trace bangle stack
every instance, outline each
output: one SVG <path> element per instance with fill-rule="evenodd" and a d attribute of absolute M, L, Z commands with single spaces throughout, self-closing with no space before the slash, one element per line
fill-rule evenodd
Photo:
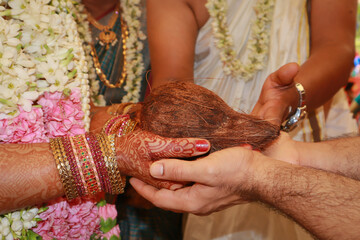
<path fill-rule="evenodd" d="M 116 136 L 120 137 L 125 135 L 131 132 L 136 128 L 137 122 L 132 120 L 129 115 L 118 115 L 109 119 L 102 129 L 102 133 L 105 134 L 116 134 Z"/>
<path fill-rule="evenodd" d="M 58 171 L 63 185 L 66 196 L 69 200 L 79 197 L 89 195 L 94 195 L 99 192 L 106 192 L 112 194 L 118 194 L 123 193 L 125 185 L 125 177 L 121 176 L 117 166 L 115 147 L 115 135 L 97 134 L 86 133 L 85 135 L 78 135 L 71 137 L 63 137 L 55 138 L 50 140 L 50 148 L 53 153 Z"/>
<path fill-rule="evenodd" d="M 117 115 L 110 119 L 103 128 L 101 134 L 95 134 L 87 133 L 83 135 L 78 135 L 70 137 L 63 137 L 55 138 L 50 140 L 50 148 L 54 156 L 56 164 L 67 199 L 69 200 L 88 195 L 94 195 L 100 192 L 106 192 L 114 195 L 123 193 L 126 183 L 126 177 L 120 174 L 116 157 L 115 144 L 115 136 L 121 137 L 131 132 L 135 129 L 137 122 L 130 119 L 129 115 Z"/>

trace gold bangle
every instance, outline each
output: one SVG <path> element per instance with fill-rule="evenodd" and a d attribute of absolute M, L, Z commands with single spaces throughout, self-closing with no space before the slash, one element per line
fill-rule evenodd
<path fill-rule="evenodd" d="M 73 177 L 72 176 L 70 167 L 69 163 L 66 158 L 66 154 L 63 146 L 61 142 L 60 138 L 53 138 L 55 139 L 50 139 L 50 148 L 53 154 L 58 171 L 64 190 L 66 196 L 68 200 L 71 200 L 77 197 L 78 197 L 78 195 Z"/>

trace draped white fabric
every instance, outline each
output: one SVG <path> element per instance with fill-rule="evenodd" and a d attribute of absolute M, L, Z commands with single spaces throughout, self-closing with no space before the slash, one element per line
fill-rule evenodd
<path fill-rule="evenodd" d="M 273 18 L 271 26 L 270 43 L 268 59 L 263 70 L 257 73 L 253 79 L 247 82 L 224 75 L 222 68 L 222 63 L 219 59 L 219 51 L 214 44 L 211 23 L 211 19 L 202 27 L 199 33 L 196 46 L 195 67 L 194 74 L 196 83 L 213 91 L 225 100 L 235 110 L 250 113 L 258 98 L 264 81 L 268 75 L 286 63 L 292 62 L 303 63 L 308 56 L 309 44 L 309 33 L 306 9 L 306 0 L 277 0 L 275 5 Z M 184 235 L 184 240 L 229 239 L 243 240 L 256 239 L 279 239 L 304 240 L 313 238 L 306 231 L 289 219 L 261 205 L 253 203 L 235 206 L 223 211 L 204 217 L 189 215 L 186 223 Z M 247 57 L 246 45 L 250 35 L 253 21 L 256 17 L 253 8 L 257 0 L 228 0 L 228 25 L 234 41 L 235 49 L 239 59 L 244 63 Z M 351 118 L 343 98 L 339 103 L 341 113 L 345 110 L 344 119 L 337 123 L 338 129 L 332 132 L 333 136 L 348 132 L 356 131 L 356 124 Z M 309 141 L 313 140 L 311 134 L 310 121 L 303 121 L 303 126 L 292 133 L 297 140 Z M 316 120 L 324 127 L 324 114 L 321 107 L 317 112 Z M 323 129 L 320 133 L 322 137 L 328 136 Z M 344 126 L 339 126 L 345 122 Z"/>

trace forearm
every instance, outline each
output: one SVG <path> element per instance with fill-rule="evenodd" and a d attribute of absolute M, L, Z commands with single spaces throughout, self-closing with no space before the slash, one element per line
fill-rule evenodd
<path fill-rule="evenodd" d="M 159 0 L 147 0 L 147 21 L 150 56 L 151 56 L 152 74 L 153 79 L 152 83 L 152 87 L 156 87 L 167 82 L 180 80 L 185 81 L 193 81 L 194 63 L 195 45 L 199 26 L 195 12 L 191 7 L 191 4 L 184 0 L 169 0 L 165 1 Z M 201 4 L 201 1 L 191 1 L 195 3 Z"/>
<path fill-rule="evenodd" d="M 313 110 L 326 103 L 340 88 L 346 84 L 351 70 L 354 56 L 354 47 L 348 44 L 326 43 L 312 52 L 308 60 L 300 67 L 299 72 L 295 78 L 295 82 L 300 82 L 304 87 L 306 91 L 306 103 L 309 111 Z"/>
<path fill-rule="evenodd" d="M 327 141 L 316 143 L 312 143 L 296 142 L 296 148 L 298 153 L 299 159 L 299 164 L 305 166 L 321 169 L 339 174 L 355 179 L 360 180 L 360 148 L 357 146 L 360 146 L 360 137 L 350 137 L 348 138 L 343 138 Z"/>
<path fill-rule="evenodd" d="M 0 153 L 1 157 L 0 166 L 0 173 L 1 177 L 0 186 L 0 214 L 24 207 L 42 203 L 54 198 L 64 195 L 64 192 L 54 160 L 53 156 L 47 143 L 43 143 L 41 144 L 4 144 L 0 145 Z"/>
<path fill-rule="evenodd" d="M 357 239 L 360 233 L 360 195 L 360 182 L 338 175 L 310 168 L 307 168 L 278 161 L 267 158 L 261 160 L 261 167 L 254 170 L 255 177 L 254 178 L 257 199 L 279 210 L 292 218 L 320 239 Z"/>
<path fill-rule="evenodd" d="M 345 0 L 341 1 L 333 0 L 310 0 L 311 8 L 310 19 L 310 55 L 308 60 L 302 65 L 298 75 L 295 79 L 303 84 L 307 93 L 307 100 L 308 109 L 312 110 L 320 106 L 332 97 L 332 96 L 340 87 L 345 85 L 350 73 L 355 51 L 354 43 L 356 26 L 356 18 L 357 0 Z"/>

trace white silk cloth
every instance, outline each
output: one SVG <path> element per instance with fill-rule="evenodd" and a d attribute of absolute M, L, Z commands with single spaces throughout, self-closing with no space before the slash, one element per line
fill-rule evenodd
<path fill-rule="evenodd" d="M 306 0 L 276 0 L 271 26 L 268 60 L 263 70 L 256 73 L 255 78 L 247 82 L 242 80 L 238 81 L 224 74 L 219 56 L 219 51 L 214 44 L 211 22 L 211 18 L 200 30 L 196 44 L 195 67 L 194 71 L 195 83 L 205 87 L 215 92 L 235 110 L 250 113 L 259 97 L 263 83 L 268 75 L 287 63 L 294 62 L 301 64 L 307 59 L 309 51 L 309 30 L 306 5 Z M 205 240 L 209 239 L 226 240 L 274 239 L 305 240 L 313 238 L 308 233 L 291 220 L 259 204 L 252 203 L 250 204 L 238 205 L 204 217 L 189 214 L 187 220 L 184 231 L 184 240 Z M 253 8 L 257 0 L 227 0 L 229 7 L 227 17 L 229 29 L 234 41 L 234 47 L 239 59 L 243 62 L 247 57 L 246 45 L 250 35 L 253 21 L 256 17 Z M 338 102 L 340 107 L 335 115 L 343 119 L 336 119 L 336 127 L 332 126 L 332 136 L 357 131 L 356 122 L 352 120 L 344 98 Z M 311 121 L 307 120 L 292 133 L 295 139 L 303 141 L 313 141 Z M 319 108 L 314 115 L 314 120 L 321 126 L 325 126 L 323 108 Z M 316 130 L 321 138 L 328 137 L 325 128 Z"/>

